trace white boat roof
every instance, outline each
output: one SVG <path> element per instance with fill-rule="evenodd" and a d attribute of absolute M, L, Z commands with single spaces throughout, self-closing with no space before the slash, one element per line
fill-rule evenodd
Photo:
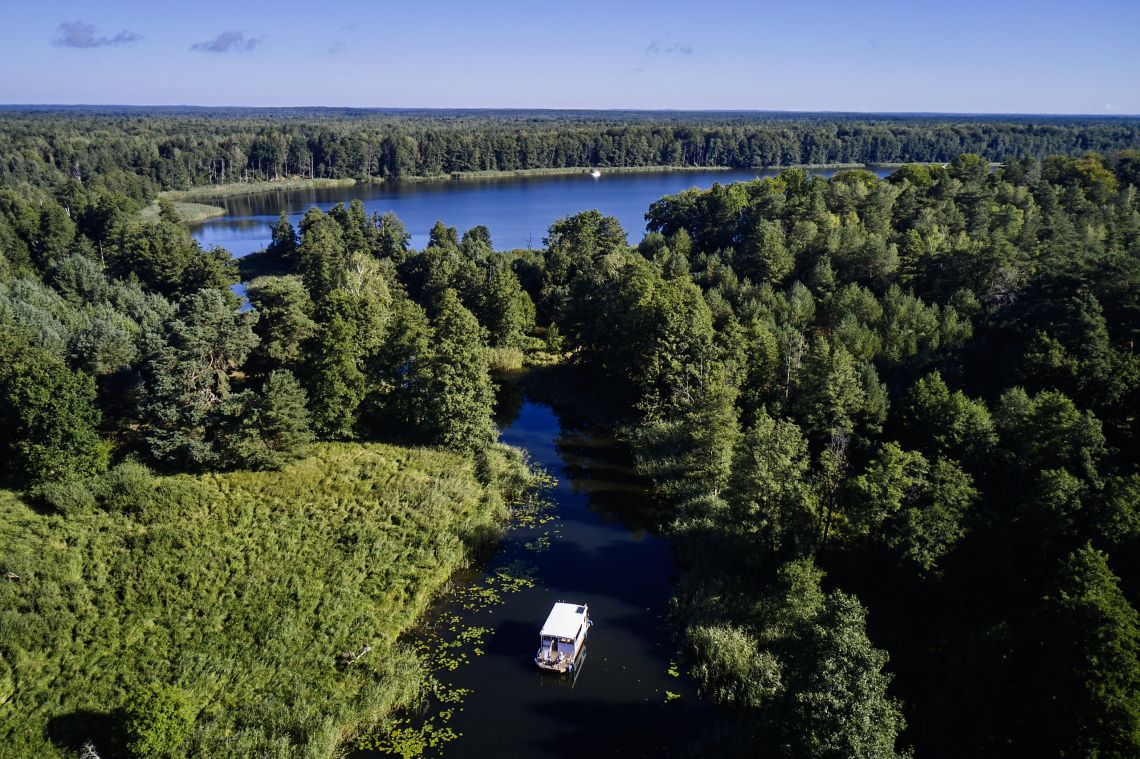
<path fill-rule="evenodd" d="M 585 604 L 580 604 L 559 602 L 554 604 L 542 628 L 540 635 L 562 638 L 575 638 L 586 615 L 587 608 Z"/>

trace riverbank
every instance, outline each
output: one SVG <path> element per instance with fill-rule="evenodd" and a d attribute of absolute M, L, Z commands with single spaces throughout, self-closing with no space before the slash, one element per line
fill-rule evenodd
<path fill-rule="evenodd" d="M 478 470 L 472 458 L 434 450 L 378 444 L 319 444 L 303 459 L 278 472 L 249 472 L 149 478 L 131 485 L 128 513 L 104 509 L 77 497 L 61 512 L 38 508 L 10 492 L 0 491 L 0 539 L 3 568 L 20 579 L 0 584 L 0 608 L 8 609 L 0 654 L 0 756 L 69 757 L 90 740 L 102 756 L 118 756 L 118 710 L 130 694 L 155 683 L 174 685 L 187 695 L 196 713 L 194 735 L 171 756 L 334 756 L 345 741 L 419 698 L 427 675 L 416 653 L 398 639 L 418 621 L 451 576 L 499 534 L 508 510 L 528 480 L 517 457 L 498 447 Z"/>
<path fill-rule="evenodd" d="M 188 224 L 199 223 L 214 218 L 226 215 L 227 211 L 224 207 L 181 201 L 172 201 L 172 204 L 184 223 Z M 158 219 L 160 214 L 158 203 L 154 202 L 142 209 L 139 213 L 139 217 L 145 221 L 153 221 Z"/>
<path fill-rule="evenodd" d="M 159 197 L 163 197 L 173 201 L 189 201 L 212 200 L 274 192 L 293 191 L 297 190 L 352 186 L 357 184 L 357 180 L 351 178 L 337 179 L 323 179 L 292 178 L 279 180 L 232 183 L 195 187 L 188 190 L 168 190 L 159 193 Z"/>
<path fill-rule="evenodd" d="M 675 172 L 707 172 L 732 171 L 733 167 L 721 166 L 679 166 L 658 165 L 654 166 L 624 167 L 564 167 L 509 170 L 503 171 L 497 170 L 458 172 L 433 176 L 403 178 L 401 181 L 462 181 L 521 178 L 546 176 L 589 175 L 596 169 L 603 176 L 610 174 L 666 173 Z"/>
<path fill-rule="evenodd" d="M 596 168 L 603 178 L 607 175 L 752 171 L 759 173 L 779 172 L 791 169 L 804 169 L 810 171 L 836 171 L 850 169 L 896 169 L 905 165 L 944 165 L 940 163 L 911 162 L 870 164 L 856 163 L 833 163 L 754 167 L 661 165 L 622 167 L 563 167 L 508 170 L 467 171 L 433 175 L 411 175 L 392 180 L 374 177 L 364 181 L 350 178 L 342 179 L 313 179 L 297 178 L 269 181 L 234 183 L 197 187 L 186 190 L 164 191 L 158 194 L 173 201 L 212 200 L 275 192 L 377 184 L 401 184 L 459 182 L 554 176 L 589 176 Z"/>
<path fill-rule="evenodd" d="M 516 519 L 480 573 L 458 578 L 452 591 L 434 613 L 435 626 L 418 634 L 422 649 L 435 653 L 438 687 L 424 707 L 406 715 L 393 732 L 360 742 L 354 759 L 393 753 L 471 759 L 493 756 L 563 757 L 567 746 L 601 745 L 603 755 L 679 756 L 703 723 L 705 708 L 692 682 L 675 665 L 676 640 L 668 612 L 673 576 L 672 547 L 659 529 L 661 514 L 643 482 L 631 468 L 627 450 L 605 429 L 581 424 L 520 391 L 526 373 L 503 379 L 496 416 L 504 442 L 527 451 L 528 458 L 554 478 L 538 496 L 537 508 Z M 532 661 L 542 621 L 556 600 L 588 604 L 595 625 L 573 677 L 540 673 Z"/>

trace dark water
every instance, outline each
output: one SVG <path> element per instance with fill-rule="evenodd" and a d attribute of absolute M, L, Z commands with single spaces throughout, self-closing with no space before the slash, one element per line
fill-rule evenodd
<path fill-rule="evenodd" d="M 267 193 L 221 200 L 228 214 L 191 227 L 195 237 L 205 246 L 220 245 L 238 257 L 266 247 L 270 239 L 270 230 L 282 209 L 289 213 L 295 225 L 307 209 L 314 205 L 327 210 L 337 203 L 360 199 L 369 212 L 396 212 L 412 235 L 412 247 L 425 247 L 430 229 L 438 219 L 463 231 L 481 223 L 490 230 L 495 249 L 539 248 L 552 221 L 590 208 L 618 218 L 634 243 L 640 240 L 645 230 L 644 216 L 650 204 L 662 196 L 692 187 L 709 188 L 714 182 L 727 183 L 775 175 L 772 171 L 732 171 L 688 171 L 623 174 L 605 174 L 596 180 L 585 173 L 577 175 L 352 186 Z"/>
<path fill-rule="evenodd" d="M 522 448 L 559 480 L 550 495 L 555 504 L 557 520 L 544 525 L 511 530 L 490 566 L 495 567 L 516 558 L 534 566 L 535 586 L 505 595 L 503 603 L 488 610 L 464 614 L 463 624 L 491 627 L 484 654 L 441 678 L 450 685 L 472 690 L 448 725 L 462 736 L 444 746 L 444 757 L 560 757 L 569 755 L 651 757 L 676 756 L 692 732 L 700 706 L 691 684 L 668 673 L 674 647 L 666 617 L 674 572 L 669 543 L 654 528 L 657 518 L 643 488 L 622 461 L 621 453 L 608 439 L 563 423 L 550 407 L 524 398 L 503 421 L 502 441 Z M 559 600 L 588 603 L 594 623 L 577 679 L 539 672 L 532 661 L 539 639 L 539 629 L 553 603 Z M 550 547 L 538 552 L 525 546 L 543 533 L 550 533 Z M 681 695 L 667 701 L 666 690 Z"/>

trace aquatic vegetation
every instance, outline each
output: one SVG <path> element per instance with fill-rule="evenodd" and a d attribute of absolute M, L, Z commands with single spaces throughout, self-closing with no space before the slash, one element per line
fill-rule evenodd
<path fill-rule="evenodd" d="M 461 736 L 449 727 L 438 725 L 435 719 L 430 719 L 418 725 L 411 724 L 411 720 L 396 720 L 397 725 L 373 741 L 363 741 L 358 744 L 359 748 L 366 750 L 370 749 L 389 754 L 401 756 L 405 759 L 422 756 L 428 748 L 436 748 Z M 440 713 L 439 722 L 446 722 L 451 716 L 450 711 Z"/>
<path fill-rule="evenodd" d="M 433 622 L 418 630 L 412 644 L 422 667 L 430 675 L 424 701 L 416 712 L 389 722 L 379 730 L 361 737 L 356 742 L 357 748 L 406 757 L 418 757 L 455 739 L 461 734 L 445 726 L 472 690 L 447 685 L 438 675 L 456 670 L 470 661 L 470 657 L 484 655 L 484 642 L 495 632 L 487 626 L 464 623 L 476 614 L 488 612 L 503 602 L 505 596 L 535 585 L 536 565 L 521 558 L 513 558 L 489 569 L 478 581 L 453 586 L 443 600 Z M 556 480 L 541 469 L 532 466 L 534 485 L 512 507 L 510 529 L 533 530 L 556 519 L 555 505 L 546 495 Z M 536 538 L 523 544 L 527 550 L 544 550 L 550 546 L 553 532 L 548 530 Z"/>

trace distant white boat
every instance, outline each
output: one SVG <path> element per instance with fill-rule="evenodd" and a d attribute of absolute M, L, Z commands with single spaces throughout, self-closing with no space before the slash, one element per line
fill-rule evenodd
<path fill-rule="evenodd" d="M 539 668 L 562 673 L 573 672 L 577 659 L 585 644 L 588 631 L 593 624 L 590 618 L 587 605 L 559 602 L 554 605 L 540 631 L 540 646 L 534 660 Z"/>
<path fill-rule="evenodd" d="M 590 174 L 594 179 L 600 178 L 601 174 L 600 170 L 595 169 L 590 172 Z"/>

